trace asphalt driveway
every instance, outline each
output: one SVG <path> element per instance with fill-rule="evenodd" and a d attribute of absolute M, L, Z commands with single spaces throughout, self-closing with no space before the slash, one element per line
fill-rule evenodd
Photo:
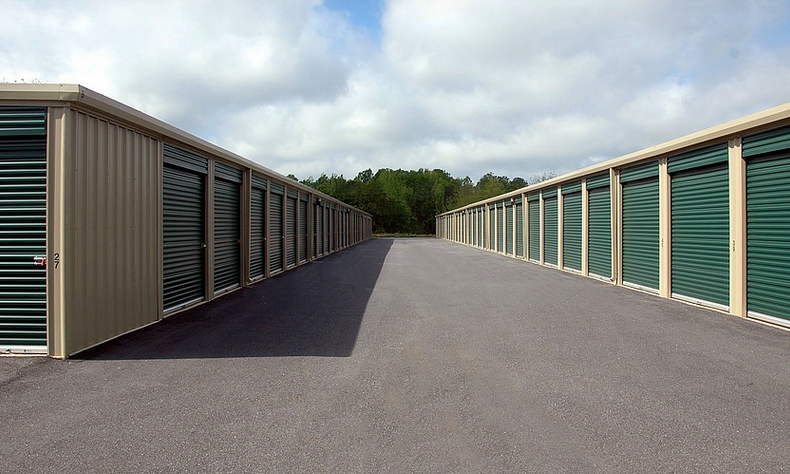
<path fill-rule="evenodd" d="M 461 473 L 787 472 L 790 461 L 790 332 L 435 239 L 382 239 L 371 241 L 222 298 L 67 360 L 0 358 L 0 416 L 4 428 L 0 464 L 7 472 L 78 473 L 204 472 Z"/>

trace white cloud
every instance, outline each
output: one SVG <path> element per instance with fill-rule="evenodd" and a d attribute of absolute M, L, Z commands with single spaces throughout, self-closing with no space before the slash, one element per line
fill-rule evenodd
<path fill-rule="evenodd" d="M 609 2 L 566 1 L 394 0 L 385 5 L 380 36 L 350 23 L 348 13 L 330 11 L 317 0 L 278 2 L 141 1 L 117 2 L 82 0 L 69 2 L 0 0 L 0 76 L 12 81 L 20 79 L 80 83 L 284 173 L 305 177 L 336 172 L 351 176 L 366 168 L 442 168 L 454 175 L 476 178 L 487 172 L 527 177 L 545 171 L 570 171 L 790 100 L 790 69 L 785 60 L 790 52 L 789 5 L 768 0 Z"/>

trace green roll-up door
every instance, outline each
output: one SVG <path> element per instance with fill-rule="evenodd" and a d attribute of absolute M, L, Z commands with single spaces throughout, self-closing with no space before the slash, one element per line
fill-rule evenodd
<path fill-rule="evenodd" d="M 493 205 L 489 205 L 489 222 L 488 229 L 489 235 L 489 245 L 487 248 L 491 250 L 495 250 L 496 234 L 496 207 Z"/>
<path fill-rule="evenodd" d="M 520 199 L 516 204 L 516 257 L 524 257 L 524 227 L 523 204 Z"/>
<path fill-rule="evenodd" d="M 286 265 L 289 267 L 296 265 L 296 250 L 298 231 L 298 224 L 296 216 L 297 202 L 297 197 L 289 194 L 286 198 Z"/>
<path fill-rule="evenodd" d="M 529 240 L 528 245 L 528 258 L 531 260 L 540 261 L 540 200 L 528 200 L 528 236 Z"/>
<path fill-rule="evenodd" d="M 319 237 L 320 233 L 319 218 L 320 206 L 317 204 L 313 204 L 313 252 L 315 257 L 320 256 L 320 252 Z"/>
<path fill-rule="evenodd" d="M 729 302 L 729 212 L 728 171 L 727 165 L 719 165 L 714 168 L 698 169 L 678 173 L 671 176 L 671 260 L 672 294 L 727 306 Z"/>
<path fill-rule="evenodd" d="M 307 235 L 308 210 L 307 201 L 303 200 L 300 200 L 299 205 L 299 258 L 300 262 L 306 262 L 308 257 L 307 252 L 308 233 Z"/>
<path fill-rule="evenodd" d="M 326 214 L 324 206 L 318 206 L 318 251 L 319 255 L 323 255 L 325 251 L 326 230 L 325 221 L 325 214 Z"/>
<path fill-rule="evenodd" d="M 330 253 L 336 251 L 336 225 L 336 217 L 335 212 L 334 205 L 330 205 L 328 212 L 328 249 Z"/>
<path fill-rule="evenodd" d="M 47 171 L 46 150 L 46 109 L 38 107 L 0 107 L 0 348 L 14 352 L 46 352 L 47 338 L 46 287 L 46 267 L 34 265 L 34 257 L 46 255 L 46 175 Z M 51 269 L 56 265 L 53 260 L 48 263 Z"/>
<path fill-rule="evenodd" d="M 241 197 L 241 171 L 220 163 L 215 163 L 214 200 L 214 290 L 215 294 L 235 288 L 240 285 L 241 274 L 241 225 L 240 221 Z"/>
<path fill-rule="evenodd" d="M 746 170 L 747 194 L 747 308 L 751 315 L 780 318 L 785 325 L 790 318 L 790 247 L 790 177 L 790 152 L 784 150 L 766 157 L 755 158 L 747 161 Z"/>
<path fill-rule="evenodd" d="M 505 210 L 505 252 L 507 255 L 514 256 L 514 239 L 513 235 L 514 229 L 514 217 L 513 212 L 514 206 L 506 206 L 504 212 Z"/>
<path fill-rule="evenodd" d="M 588 270 L 591 274 L 607 278 L 612 278 L 612 264 L 611 241 L 612 232 L 611 225 L 611 203 L 610 188 L 608 186 L 591 188 L 588 195 L 589 202 L 588 217 Z"/>
<path fill-rule="evenodd" d="M 563 267 L 579 271 L 581 271 L 582 255 L 582 201 L 580 192 L 574 192 L 563 196 Z"/>
<path fill-rule="evenodd" d="M 205 299 L 205 226 L 205 182 L 208 171 L 208 160 L 202 157 L 169 145 L 164 145 L 163 190 L 163 307 L 165 313 L 185 307 Z"/>
<path fill-rule="evenodd" d="M 487 237 L 485 229 L 485 208 L 480 208 L 479 213 L 479 218 L 480 240 L 480 248 L 486 248 L 487 244 Z"/>
<path fill-rule="evenodd" d="M 635 285 L 651 289 L 658 289 L 659 281 L 659 187 L 657 178 L 649 178 L 636 181 L 631 181 L 622 185 L 623 214 L 622 225 L 622 265 L 623 281 Z"/>
<path fill-rule="evenodd" d="M 504 208 L 500 205 L 496 208 L 497 222 L 497 246 L 496 250 L 500 253 L 504 253 L 504 237 L 505 233 L 504 216 Z"/>
<path fill-rule="evenodd" d="M 251 229 L 250 252 L 250 277 L 254 280 L 264 278 L 265 272 L 265 190 L 253 187 L 251 195 L 251 212 L 250 225 Z"/>
<path fill-rule="evenodd" d="M 270 273 L 275 273 L 283 270 L 283 246 L 284 242 L 282 216 L 283 218 L 283 194 L 275 192 L 274 186 L 270 189 L 269 228 L 269 239 L 268 243 L 269 251 Z"/>
<path fill-rule="evenodd" d="M 264 179 L 257 176 L 253 176 L 253 183 L 251 192 L 250 227 L 250 279 L 255 280 L 265 277 L 266 244 L 266 205 L 265 201 L 266 191 L 265 189 L 266 183 Z"/>
<path fill-rule="evenodd" d="M 552 265 L 557 265 L 558 261 L 558 201 L 556 195 L 544 199 L 544 232 L 543 236 L 544 246 L 544 263 Z"/>

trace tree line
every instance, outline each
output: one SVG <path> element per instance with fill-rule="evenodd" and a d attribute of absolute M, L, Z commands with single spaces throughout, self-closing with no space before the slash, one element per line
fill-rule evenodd
<path fill-rule="evenodd" d="M 468 177 L 456 179 L 444 170 L 436 169 L 403 170 L 381 169 L 374 173 L 369 168 L 352 179 L 347 179 L 342 175 L 322 175 L 317 179 L 309 178 L 299 181 L 304 184 L 356 207 L 373 215 L 373 233 L 435 234 L 435 216 L 446 211 L 518 189 L 554 177 L 554 171 L 534 176 L 528 180 L 518 177 L 511 179 L 488 172 L 475 183 Z"/>

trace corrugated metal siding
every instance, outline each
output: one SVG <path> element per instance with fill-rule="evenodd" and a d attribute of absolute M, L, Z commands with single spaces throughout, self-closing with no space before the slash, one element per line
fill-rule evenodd
<path fill-rule="evenodd" d="M 240 246 L 241 232 L 240 215 L 241 203 L 240 184 L 221 178 L 222 175 L 230 177 L 227 173 L 223 174 L 221 164 L 216 163 L 216 178 L 214 182 L 214 294 L 237 288 L 240 284 L 240 270 L 241 250 Z"/>
<path fill-rule="evenodd" d="M 269 239 L 268 243 L 269 251 L 270 273 L 275 273 L 283 270 L 283 255 L 282 253 L 284 240 L 283 235 L 283 225 L 282 220 L 283 212 L 282 208 L 283 204 L 283 195 L 276 193 L 272 188 L 270 192 L 269 229 Z"/>
<path fill-rule="evenodd" d="M 599 174 L 586 178 L 586 188 L 588 191 L 594 189 L 602 187 L 609 187 L 610 180 L 610 176 L 608 172 Z"/>
<path fill-rule="evenodd" d="M 257 280 L 265 277 L 266 241 L 266 206 L 265 199 L 266 193 L 265 189 L 253 185 L 251 192 L 250 223 L 250 279 Z"/>
<path fill-rule="evenodd" d="M 624 169 L 620 173 L 620 180 L 621 184 L 624 184 L 640 180 L 657 177 L 659 173 L 658 161 L 652 161 L 650 162 Z"/>
<path fill-rule="evenodd" d="M 790 168 L 790 154 L 785 151 L 768 157 L 749 160 L 746 167 L 747 199 L 747 310 L 751 312 L 790 320 L 790 248 Z"/>
<path fill-rule="evenodd" d="M 581 193 L 578 191 L 571 194 L 565 195 L 563 199 L 563 267 L 576 270 L 581 271 L 582 255 L 582 204 Z M 565 190 L 565 186 L 563 186 L 563 193 Z"/>
<path fill-rule="evenodd" d="M 629 283 L 652 289 L 658 289 L 659 281 L 659 187 L 657 179 L 647 179 L 640 181 L 633 181 L 622 186 L 623 211 L 622 226 L 622 265 L 623 281 Z"/>
<path fill-rule="evenodd" d="M 610 187 L 594 187 L 589 192 L 588 235 L 588 269 L 591 274 L 608 278 L 612 278 L 611 225 L 611 204 Z"/>
<path fill-rule="evenodd" d="M 722 143 L 717 145 L 671 157 L 669 158 L 667 168 L 669 173 L 672 174 L 691 169 L 728 163 L 728 147 L 727 143 Z"/>
<path fill-rule="evenodd" d="M 34 257 L 47 255 L 46 235 L 47 175 L 46 140 L 46 109 L 25 107 L 1 107 L 0 112 L 0 348 L 32 350 L 45 352 L 47 343 L 46 267 L 33 265 Z M 48 264 L 51 269 L 55 264 L 51 259 Z"/>
<path fill-rule="evenodd" d="M 742 141 L 742 157 L 749 158 L 785 150 L 790 149 L 790 128 L 782 128 L 750 136 L 744 137 Z"/>
<path fill-rule="evenodd" d="M 528 200 L 528 236 L 529 240 L 528 245 L 528 258 L 532 260 L 539 261 L 540 259 L 540 200 Z"/>
<path fill-rule="evenodd" d="M 671 176 L 671 263 L 672 293 L 695 299 L 729 306 L 729 206 L 728 169 L 726 164 L 710 168 L 705 168 L 686 171 Z"/>
<path fill-rule="evenodd" d="M 64 298 L 66 355 L 158 320 L 161 309 L 160 276 L 159 260 L 161 255 L 159 214 L 161 202 L 159 144 L 152 138 L 80 112 L 68 111 L 65 158 L 68 162 L 64 169 L 63 248 L 60 252 Z"/>
<path fill-rule="evenodd" d="M 553 265 L 557 265 L 558 261 L 558 202 L 555 189 L 553 196 L 546 199 L 544 197 L 544 232 L 543 236 L 544 244 L 544 262 Z"/>

